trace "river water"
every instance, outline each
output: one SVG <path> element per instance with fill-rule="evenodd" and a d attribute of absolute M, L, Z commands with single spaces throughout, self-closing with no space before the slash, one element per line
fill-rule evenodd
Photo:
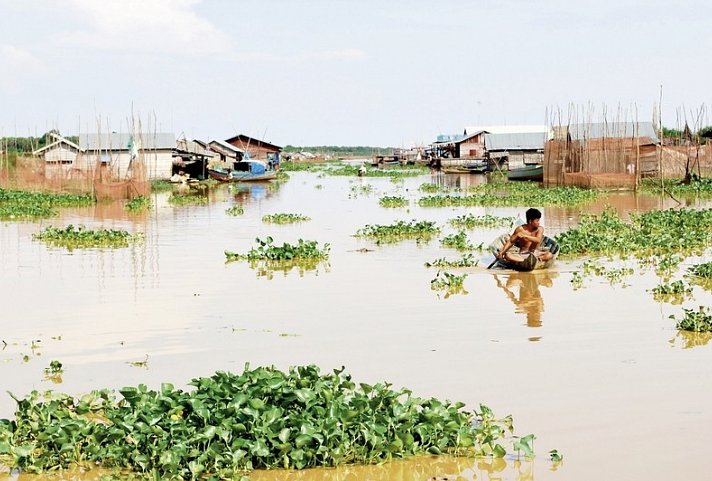
<path fill-rule="evenodd" d="M 595 276 L 575 290 L 571 282 L 582 261 L 559 261 L 550 272 L 529 274 L 484 269 L 490 259 L 483 253 L 479 267 L 447 270 L 467 274 L 464 294 L 448 296 L 429 287 L 438 270 L 423 265 L 440 257 L 459 258 L 458 252 L 440 246 L 438 240 L 381 245 L 353 235 L 365 225 L 415 219 L 437 221 L 445 235 L 456 231 L 446 221 L 464 213 L 520 217 L 526 208 L 420 208 L 418 186 L 424 182 L 463 186 L 481 181 L 482 177 L 427 175 L 396 182 L 386 179 L 325 177 L 310 173 L 293 173 L 283 185 L 220 186 L 210 191 L 207 206 L 171 206 L 166 193 L 153 194 L 153 210 L 131 215 L 118 203 L 63 211 L 58 218 L 36 223 L 0 222 L 0 291 L 2 298 L 0 389 L 22 397 L 32 390 L 54 389 L 77 395 L 97 388 L 170 382 L 183 387 L 192 378 L 223 370 L 243 371 L 243 366 L 316 364 L 326 371 L 344 365 L 357 382 L 386 381 L 412 389 L 416 395 L 461 400 L 473 408 L 484 402 L 500 415 L 512 414 L 518 434 L 536 434 L 534 461 L 508 459 L 495 461 L 426 457 L 376 466 L 284 472 L 255 472 L 252 478 L 336 481 L 462 479 L 520 480 L 708 480 L 712 469 L 712 458 L 707 454 L 712 435 L 712 344 L 707 336 L 677 333 L 670 315 L 681 313 L 681 306 L 655 302 L 648 291 L 660 281 L 652 271 L 636 272 L 617 284 Z M 331 243 L 330 261 L 312 270 L 264 273 L 244 263 L 225 263 L 224 250 L 245 252 L 269 234 L 277 244 L 304 239 Z M 73 250 L 46 247 L 31 236 L 49 224 L 126 229 L 144 235 L 144 241 L 125 249 Z M 550 236 L 576 225 L 581 212 L 600 212 L 609 204 L 622 213 L 674 206 L 674 200 L 617 193 L 580 208 L 543 208 L 542 223 Z M 260 219 L 269 213 L 301 213 L 312 221 L 290 225 L 265 224 Z M 411 200 L 409 208 L 385 209 L 377 203 L 382 195 L 401 195 Z M 43 372 L 53 359 L 65 365 L 61 385 L 45 381 Z M 472 244 L 489 243 L 503 228 L 467 231 Z M 710 294 L 697 288 L 685 307 L 711 304 Z M 14 404 L 9 395 L 0 395 L 0 417 L 12 417 Z M 554 448 L 565 456 L 562 465 L 553 466 L 546 453 Z M 224 211 L 237 203 L 245 207 L 243 216 L 229 216 Z M 93 479 L 93 475 L 72 475 L 70 479 Z M 618 261 L 616 265 L 635 267 L 633 261 Z M 693 258 L 686 265 L 711 259 Z"/>

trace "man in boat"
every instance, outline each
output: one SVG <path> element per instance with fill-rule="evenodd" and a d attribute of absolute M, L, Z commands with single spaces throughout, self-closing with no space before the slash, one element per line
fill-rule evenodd
<path fill-rule="evenodd" d="M 542 214 L 538 209 L 530 208 L 525 212 L 526 220 L 526 224 L 517 227 L 513 233 L 497 253 L 497 258 L 505 260 L 518 261 L 514 258 L 509 260 L 507 257 L 507 251 L 513 246 L 517 246 L 519 250 L 518 256 L 525 256 L 531 253 L 540 261 L 545 262 L 551 259 L 553 255 L 550 251 L 538 249 L 542 242 L 544 235 L 544 228 L 540 224 Z"/>

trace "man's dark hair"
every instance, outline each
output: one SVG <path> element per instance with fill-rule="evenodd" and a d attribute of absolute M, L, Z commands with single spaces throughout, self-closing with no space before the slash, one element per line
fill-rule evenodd
<path fill-rule="evenodd" d="M 542 213 L 537 209 L 535 208 L 531 208 L 527 210 L 525 214 L 527 223 L 531 222 L 532 220 L 539 219 L 542 217 Z"/>

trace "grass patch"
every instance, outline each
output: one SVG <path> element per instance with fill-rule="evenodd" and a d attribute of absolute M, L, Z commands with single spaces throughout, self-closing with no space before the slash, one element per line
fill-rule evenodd
<path fill-rule="evenodd" d="M 516 220 L 514 217 L 498 217 L 487 214 L 482 216 L 476 216 L 472 214 L 464 214 L 448 221 L 453 226 L 459 228 L 470 229 L 479 228 L 513 227 Z"/>
<path fill-rule="evenodd" d="M 208 197 L 203 195 L 180 195 L 172 194 L 168 199 L 169 203 L 177 206 L 192 205 L 203 205 L 208 204 Z"/>
<path fill-rule="evenodd" d="M 695 332 L 712 332 L 712 316 L 707 308 L 700 306 L 698 310 L 689 309 L 683 308 L 683 315 L 680 319 L 671 314 L 670 318 L 676 320 L 676 329 Z"/>
<path fill-rule="evenodd" d="M 408 206 L 409 202 L 406 198 L 398 196 L 385 196 L 379 199 L 379 206 L 387 208 L 399 208 Z"/>

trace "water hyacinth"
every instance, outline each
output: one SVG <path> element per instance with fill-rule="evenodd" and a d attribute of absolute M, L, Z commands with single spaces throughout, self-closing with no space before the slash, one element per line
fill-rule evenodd
<path fill-rule="evenodd" d="M 311 220 L 308 216 L 300 214 L 286 213 L 277 213 L 275 214 L 267 214 L 262 217 L 262 221 L 266 223 L 285 224 L 303 222 Z"/>
<path fill-rule="evenodd" d="M 130 469 L 140 478 L 161 479 L 232 479 L 256 468 L 303 468 L 354 463 L 366 464 L 421 454 L 442 454 L 501 457 L 507 453 L 503 445 L 506 434 L 513 432 L 511 415 L 499 419 L 484 405 L 473 411 L 464 410 L 464 404 L 415 397 L 409 389 L 394 390 L 389 383 L 356 384 L 341 368 L 325 375 L 315 366 L 292 367 L 286 373 L 271 367 L 251 369 L 247 365 L 242 375 L 219 371 L 212 376 L 192 379 L 190 392 L 179 389 L 163 383 L 158 391 L 142 385 L 120 389 L 120 400 L 112 390 L 97 390 L 78 398 L 54 392 L 40 393 L 34 391 L 25 399 L 17 399 L 16 418 L 0 420 L 0 463 L 32 473 L 76 466 Z M 533 435 L 514 439 L 513 448 L 530 456 Z"/>
<path fill-rule="evenodd" d="M 379 206 L 389 208 L 393 208 L 408 207 L 409 202 L 406 198 L 398 196 L 385 196 L 379 199 Z"/>
<path fill-rule="evenodd" d="M 396 242 L 407 239 L 414 239 L 424 241 L 429 240 L 441 230 L 434 221 L 419 221 L 413 220 L 409 222 L 403 221 L 398 221 L 394 224 L 388 225 L 368 225 L 356 232 L 356 236 L 369 238 L 381 242 Z"/>
<path fill-rule="evenodd" d="M 60 194 L 40 192 L 30 192 L 4 189 L 0 187 L 0 220 L 31 220 L 54 217 L 58 214 L 56 208 L 73 207 L 84 207 L 94 204 L 96 201 L 93 196 L 86 194 L 74 195 L 76 194 Z"/>
<path fill-rule="evenodd" d="M 76 228 L 71 224 L 63 228 L 58 228 L 50 226 L 44 229 L 39 233 L 33 235 L 33 238 L 52 246 L 63 247 L 70 249 L 79 248 L 91 248 L 102 247 L 115 248 L 126 247 L 131 243 L 141 239 L 141 235 L 132 235 L 125 230 L 109 229 L 88 230 L 85 226 L 81 225 Z"/>
<path fill-rule="evenodd" d="M 280 246 L 274 245 L 273 237 L 269 236 L 264 239 L 256 238 L 257 247 L 252 249 L 245 254 L 240 254 L 228 251 L 224 251 L 228 262 L 233 261 L 245 260 L 254 261 L 258 260 L 287 261 L 308 259 L 317 260 L 328 258 L 330 247 L 329 243 L 325 243 L 322 249 L 320 248 L 317 241 L 306 241 L 299 238 L 297 244 L 284 243 Z"/>
<path fill-rule="evenodd" d="M 633 255 L 640 257 L 657 256 L 663 258 L 673 253 L 689 253 L 700 252 L 712 243 L 712 210 L 675 209 L 652 211 L 640 214 L 632 214 L 630 223 L 624 222 L 613 209 L 608 208 L 601 215 L 583 215 L 578 227 L 559 234 L 556 239 L 561 248 L 562 255 L 569 256 L 596 255 Z M 665 263 L 667 267 L 675 262 L 675 258 L 668 258 Z"/>

